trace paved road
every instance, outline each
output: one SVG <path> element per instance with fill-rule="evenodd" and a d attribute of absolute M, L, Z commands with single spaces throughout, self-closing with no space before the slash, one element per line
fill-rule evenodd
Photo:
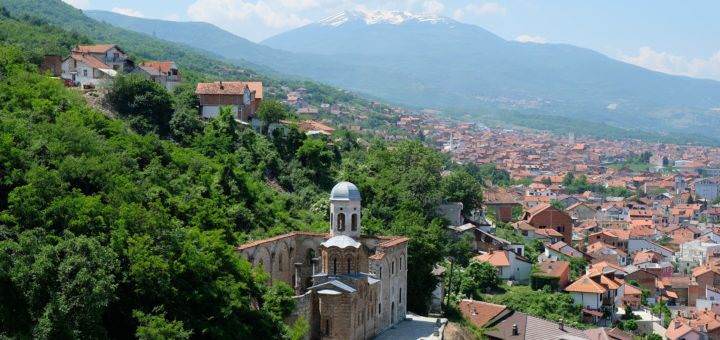
<path fill-rule="evenodd" d="M 400 323 L 394 327 L 385 331 L 375 338 L 375 340 L 413 340 L 417 339 L 430 340 L 441 340 L 442 329 L 447 322 L 447 320 L 441 317 L 441 327 L 436 326 L 437 318 L 423 317 L 412 314 L 408 314 L 406 320 Z"/>

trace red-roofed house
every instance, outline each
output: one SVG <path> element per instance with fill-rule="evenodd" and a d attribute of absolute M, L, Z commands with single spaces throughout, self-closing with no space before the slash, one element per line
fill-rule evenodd
<path fill-rule="evenodd" d="M 137 69 L 137 71 L 145 75 L 154 81 L 164 86 L 168 91 L 172 91 L 181 81 L 181 77 L 177 65 L 172 61 L 144 61 Z"/>
<path fill-rule="evenodd" d="M 61 66 L 61 77 L 77 85 L 84 86 L 96 86 L 116 76 L 117 72 L 129 70 L 132 68 L 132 63 L 124 52 L 116 45 L 77 45 L 71 52 L 70 56 L 64 59 Z"/>
<path fill-rule="evenodd" d="M 210 83 L 198 83 L 196 89 L 196 93 L 199 97 L 201 114 L 203 118 L 212 118 L 218 115 L 221 107 L 230 107 L 236 118 L 244 122 L 248 122 L 253 118 L 258 107 L 263 97 L 263 86 L 262 82 L 226 82 L 221 81 Z"/>
<path fill-rule="evenodd" d="M 540 204 L 528 209 L 524 214 L 522 221 L 537 229 L 553 229 L 563 235 L 562 239 L 566 244 L 570 244 L 572 241 L 572 220 L 570 216 L 563 211 L 557 209 L 549 204 Z"/>
<path fill-rule="evenodd" d="M 474 257 L 473 260 L 479 262 L 486 262 L 490 264 L 498 270 L 498 275 L 501 279 L 522 282 L 527 282 L 529 279 L 531 268 L 531 264 L 528 260 L 512 251 L 504 250 L 498 250 L 479 255 Z"/>

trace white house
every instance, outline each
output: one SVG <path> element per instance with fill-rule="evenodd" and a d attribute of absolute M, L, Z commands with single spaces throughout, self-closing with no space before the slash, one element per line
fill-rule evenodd
<path fill-rule="evenodd" d="M 708 202 L 712 202 L 716 200 L 720 194 L 720 178 L 715 177 L 711 178 L 703 178 L 699 179 L 694 182 L 695 192 L 698 197 L 706 199 Z"/>
<path fill-rule="evenodd" d="M 125 71 L 131 68 L 132 64 L 125 53 L 116 45 L 77 45 L 71 52 L 70 56 L 64 59 L 61 66 L 62 71 L 61 77 L 72 82 L 77 85 L 84 86 L 97 86 L 116 76 L 119 71 Z"/>
<path fill-rule="evenodd" d="M 172 61 L 145 61 L 136 68 L 136 71 L 141 74 L 164 86 L 169 91 L 173 91 L 181 82 L 181 77 L 176 63 Z"/>
<path fill-rule="evenodd" d="M 511 251 L 505 250 L 497 250 L 492 252 L 479 255 L 472 259 L 479 262 L 486 262 L 490 264 L 498 270 L 498 274 L 501 279 L 506 280 L 516 281 L 524 283 L 529 281 L 531 269 L 531 263 L 523 257 Z"/>
<path fill-rule="evenodd" d="M 545 247 L 544 257 L 555 260 L 562 260 L 574 257 L 579 258 L 585 257 L 583 253 L 562 241 L 557 242 L 552 244 Z"/>
<path fill-rule="evenodd" d="M 676 255 L 675 261 L 678 265 L 678 271 L 683 272 L 706 263 L 709 255 L 716 254 L 720 254 L 720 244 L 708 242 L 703 242 L 699 240 L 694 240 L 680 244 L 680 250 Z"/>
<path fill-rule="evenodd" d="M 630 238 L 628 241 L 628 253 L 631 254 L 644 250 L 651 250 L 661 255 L 664 259 L 668 260 L 672 259 L 674 254 L 672 250 L 666 247 L 660 245 L 650 240 L 643 238 Z"/>

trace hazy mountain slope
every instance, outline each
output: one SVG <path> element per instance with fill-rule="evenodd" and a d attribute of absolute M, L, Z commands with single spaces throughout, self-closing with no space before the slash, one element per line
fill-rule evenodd
<path fill-rule="evenodd" d="M 202 22 L 179 22 L 149 19 L 127 16 L 107 11 L 89 10 L 83 12 L 88 16 L 99 21 L 108 23 L 115 26 L 150 35 L 165 40 L 182 43 L 227 57 L 235 59 L 244 59 L 250 61 L 282 59 L 291 57 L 292 53 L 276 50 L 250 41 L 223 30 L 211 24 Z"/>
<path fill-rule="evenodd" d="M 295 52 L 312 52 L 326 55 L 358 67 L 373 66 L 405 77 L 386 76 L 386 72 L 374 73 L 374 78 L 386 88 L 400 88 L 405 97 L 392 99 L 418 105 L 442 108 L 451 107 L 461 110 L 479 110 L 506 109 L 537 113 L 565 115 L 582 119 L 611 122 L 620 125 L 642 125 L 671 130 L 685 130 L 718 123 L 718 114 L 710 110 L 720 106 L 720 82 L 673 76 L 651 71 L 615 60 L 593 51 L 568 45 L 554 44 L 528 44 L 506 41 L 481 28 L 445 18 L 426 20 L 407 14 L 400 20 L 373 20 L 366 15 L 352 12 L 290 31 L 268 39 L 262 44 Z M 351 85 L 376 95 L 382 95 L 360 82 Z"/>
<path fill-rule="evenodd" d="M 720 113 L 711 109 L 720 107 L 720 82 L 672 76 L 647 70 L 611 59 L 594 51 L 561 44 L 524 44 L 505 40 L 479 27 L 465 24 L 446 18 L 416 16 L 406 13 L 392 13 L 388 16 L 349 12 L 278 35 L 263 42 L 266 46 L 253 43 L 210 24 L 174 22 L 129 17 L 107 12 L 89 11 L 89 15 L 111 24 L 209 51 L 242 65 L 261 65 L 284 74 L 296 75 L 354 90 L 381 99 L 414 107 L 430 107 L 458 113 L 464 112 L 483 119 L 491 117 L 524 124 L 515 113 L 553 116 L 548 118 L 556 126 L 565 117 L 574 118 L 568 129 L 573 129 L 581 122 L 600 122 L 623 129 L 641 129 L 649 133 L 698 134 L 714 138 L 720 133 Z"/>

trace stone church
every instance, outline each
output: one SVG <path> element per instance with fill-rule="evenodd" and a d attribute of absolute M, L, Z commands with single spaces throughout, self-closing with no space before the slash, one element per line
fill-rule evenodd
<path fill-rule="evenodd" d="M 279 280 L 290 284 L 295 290 L 296 309 L 288 322 L 303 316 L 310 324 L 310 339 L 369 339 L 403 320 L 407 309 L 407 238 L 395 236 L 361 236 L 361 196 L 357 186 L 348 182 L 340 182 L 332 190 L 330 196 L 330 232 L 326 234 L 301 232 L 294 232 L 241 245 L 237 250 L 255 266 L 261 266 L 271 277 L 271 281 Z"/>

